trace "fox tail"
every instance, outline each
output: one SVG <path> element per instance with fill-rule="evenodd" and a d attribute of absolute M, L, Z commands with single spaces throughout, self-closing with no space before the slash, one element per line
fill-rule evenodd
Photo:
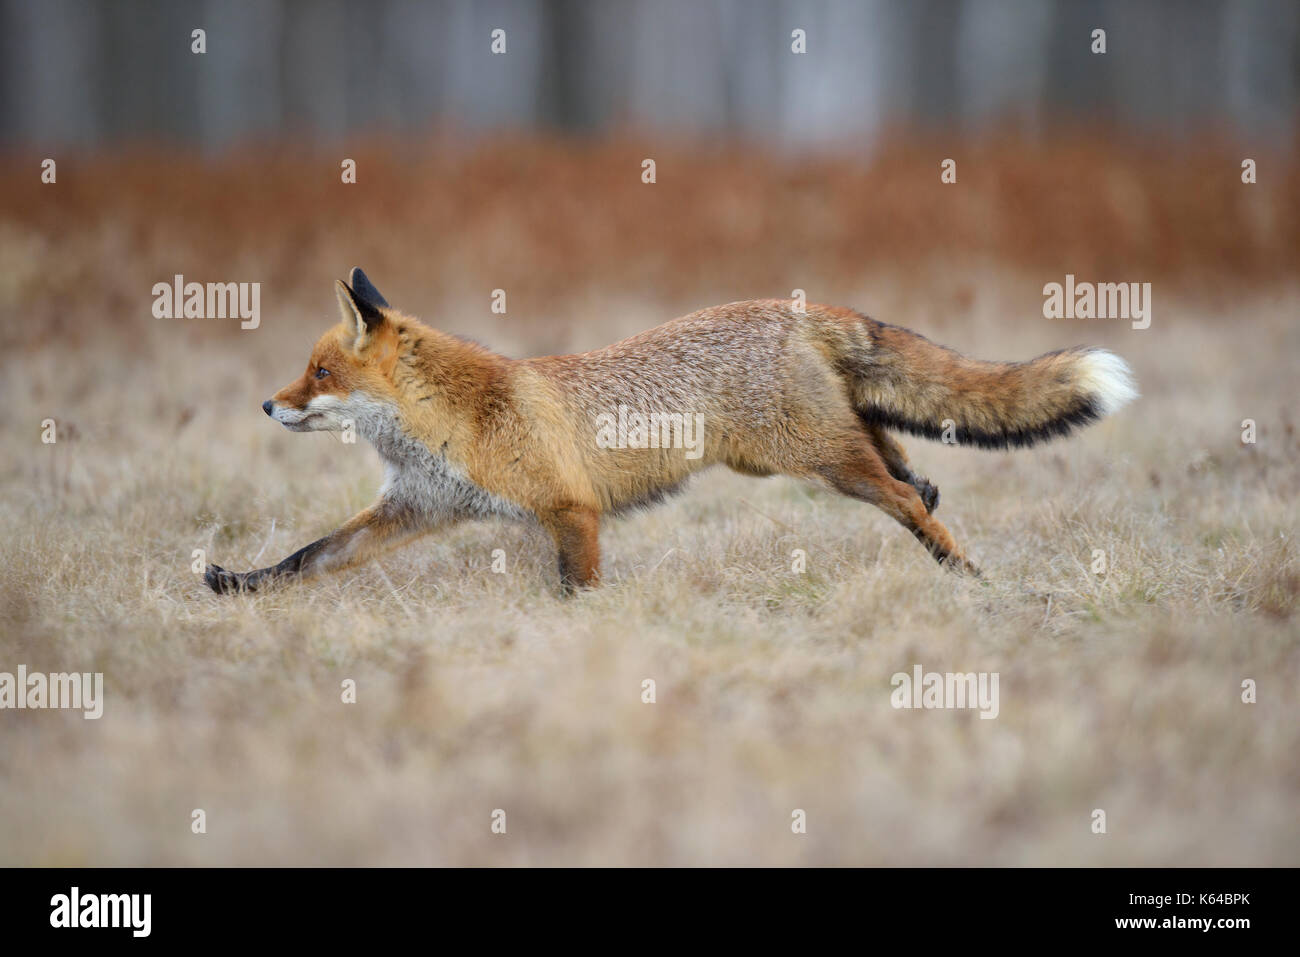
<path fill-rule="evenodd" d="M 1068 434 L 1117 410 L 1138 396 L 1131 370 L 1122 358 L 1104 349 L 1080 347 L 1049 353 L 1028 361 L 1007 363 L 973 360 L 907 330 L 869 320 L 870 345 L 851 367 L 854 404 L 864 421 L 926 437 L 993 449 L 1027 446 Z"/>

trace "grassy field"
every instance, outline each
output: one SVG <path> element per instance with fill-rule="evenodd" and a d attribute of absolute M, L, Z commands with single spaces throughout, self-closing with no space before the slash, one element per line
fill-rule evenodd
<path fill-rule="evenodd" d="M 70 163 L 57 217 L 24 192 L 1 209 L 4 422 L 0 426 L 0 671 L 103 671 L 107 703 L 98 722 L 69 711 L 0 711 L 0 865 L 374 864 L 1300 864 L 1299 470 L 1293 386 L 1300 339 L 1295 214 L 1261 201 L 1193 248 L 1181 205 L 1152 192 L 1148 235 L 1166 238 L 1157 256 L 1104 244 L 1053 246 L 1052 209 L 1021 190 L 1017 214 L 1041 229 L 1038 243 L 922 252 L 874 246 L 871 222 L 809 200 L 822 217 L 771 243 L 741 215 L 753 197 L 849 173 L 739 167 L 714 208 L 669 210 L 685 236 L 720 232 L 724 246 L 654 246 L 636 263 L 637 240 L 607 225 L 636 219 L 618 196 L 586 226 L 536 230 L 519 180 L 550 169 L 554 191 L 534 187 L 544 207 L 598 178 L 548 147 L 535 165 L 440 180 L 439 193 L 479 195 L 481 206 L 428 229 L 433 253 L 411 247 L 430 211 L 416 198 L 398 237 L 384 236 L 367 209 L 314 232 L 328 187 L 250 184 L 227 211 L 194 180 L 160 171 L 154 182 L 123 160 L 86 187 Z M 914 463 L 942 489 L 939 515 L 986 573 L 982 582 L 946 574 L 882 512 L 793 482 L 710 472 L 663 507 L 606 524 L 603 588 L 567 601 L 557 596 L 550 543 L 521 526 L 470 523 L 347 573 L 256 596 L 215 597 L 192 569 L 194 550 L 232 570 L 268 564 L 327 531 L 373 499 L 382 471 L 374 451 L 327 434 L 291 434 L 265 419 L 259 402 L 296 376 L 335 310 L 330 281 L 361 264 L 397 307 L 514 356 L 590 348 L 712 302 L 809 290 L 810 299 L 853 306 L 982 358 L 1019 359 L 1081 341 L 1109 347 L 1133 364 L 1143 398 L 1072 440 L 1005 454 L 905 440 Z M 149 288 L 177 271 L 197 280 L 266 280 L 261 328 L 242 332 L 232 322 L 151 318 Z M 1042 319 L 1042 285 L 1069 271 L 1097 279 L 1153 280 L 1153 324 Z M 890 677 L 920 664 L 926 671 L 999 673 L 1000 712 L 894 710 Z M 815 232 L 829 264 L 755 280 L 754 273 Z M 963 217 L 1006 208 L 997 191 L 973 186 Z M 488 313 L 490 289 L 513 289 L 507 317 Z M 1226 243 L 1261 250 L 1237 264 L 1216 252 Z M 1159 177 L 1141 168 L 1124 174 L 1144 190 Z M 1241 702 L 1243 680 L 1258 682 L 1258 704 Z M 56 419 L 58 442 L 41 443 L 44 419 Z M 793 810 L 807 812 L 807 834 L 791 833 Z M 1107 834 L 1092 833 L 1092 811 L 1106 810 Z M 241 177 L 222 166 L 209 175 L 229 187 Z M 1257 422 L 1257 442 L 1242 443 L 1242 420 Z M 193 810 L 206 812 L 206 834 L 191 833 Z M 495 809 L 507 812 L 506 834 L 491 831 Z M 642 703 L 643 680 L 656 681 L 656 703 Z M 1006 177 L 1040 168 L 1018 156 Z M 340 700 L 344 680 L 356 681 L 356 703 Z M 728 167 L 703 158 L 697 179 Z M 997 236 L 1030 234 L 1008 219 Z M 687 277 L 657 289 L 660 273 Z"/>

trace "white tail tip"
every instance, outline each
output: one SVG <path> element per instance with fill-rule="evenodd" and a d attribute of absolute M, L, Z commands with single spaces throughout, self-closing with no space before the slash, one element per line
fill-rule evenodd
<path fill-rule="evenodd" d="M 1104 349 L 1092 349 L 1080 357 L 1078 387 L 1093 399 L 1099 413 L 1103 416 L 1113 413 L 1139 396 L 1131 368 L 1122 358 Z"/>

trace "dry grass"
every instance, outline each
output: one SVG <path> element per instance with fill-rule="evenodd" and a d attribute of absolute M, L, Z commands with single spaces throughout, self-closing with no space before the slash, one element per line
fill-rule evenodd
<path fill-rule="evenodd" d="M 348 251 L 344 224 L 313 239 L 319 197 L 248 187 L 270 210 L 244 233 L 199 184 L 187 210 L 178 179 L 118 183 L 87 159 L 99 185 L 71 185 L 57 224 L 24 196 L 0 208 L 4 328 L 0 590 L 0 670 L 104 671 L 108 701 L 101 721 L 53 711 L 0 712 L 0 864 L 1300 864 L 1300 762 L 1297 514 L 1300 450 L 1292 419 L 1300 289 L 1282 257 L 1295 241 L 1295 209 L 1279 211 L 1255 264 L 1205 276 L 1224 226 L 1203 246 L 1177 229 L 1156 258 L 1125 260 L 1100 241 L 1048 268 L 1032 250 L 966 248 L 901 263 L 869 252 L 873 227 L 838 209 L 817 282 L 789 273 L 747 289 L 760 266 L 796 239 L 747 239 L 743 221 L 724 250 L 673 239 L 656 218 L 654 269 L 636 261 L 637 240 L 611 229 L 604 254 L 587 234 L 628 220 L 628 200 L 616 198 L 578 235 L 553 221 L 554 243 L 579 252 L 577 288 L 555 281 L 545 236 L 508 229 L 533 214 L 495 207 L 482 178 L 443 179 L 437 195 L 483 195 L 433 242 L 436 253 L 392 248 L 361 226 L 361 251 Z M 217 598 L 189 571 L 194 548 L 232 569 L 283 556 L 367 504 L 381 475 L 372 450 L 274 428 L 256 405 L 298 372 L 333 307 L 328 279 L 363 264 L 394 303 L 514 355 L 595 345 L 701 304 L 804 287 L 984 357 L 1018 358 L 1083 340 L 1109 346 L 1133 362 L 1144 396 L 1134 407 L 1072 441 L 1005 455 L 906 443 L 944 495 L 939 514 L 987 571 L 984 584 L 945 575 L 880 512 L 788 481 L 710 473 L 665 507 L 607 525 L 604 589 L 566 602 L 555 597 L 552 553 L 539 535 L 501 524 L 469 525 L 352 572 L 262 596 Z M 1101 279 L 1156 279 L 1153 327 L 1041 320 L 1041 285 L 1097 261 Z M 149 286 L 178 270 L 195 279 L 265 279 L 262 329 L 149 319 Z M 928 670 L 999 672 L 1001 716 L 890 708 L 890 675 L 919 663 Z M 797 174 L 761 164 L 734 168 L 737 211 Z M 435 294 L 420 264 L 455 245 L 472 270 Z M 581 183 L 585 153 L 544 148 L 554 182 Z M 732 211 L 689 208 L 670 198 L 678 228 L 735 221 Z M 1156 210 L 1178 206 L 1141 169 L 1127 171 Z M 484 288 L 516 287 L 509 318 L 490 317 Z M 496 173 L 501 194 L 522 198 L 528 166 Z M 680 261 L 687 283 L 649 293 L 658 270 Z M 577 189 L 533 186 L 545 208 Z M 40 421 L 59 421 L 60 442 L 41 445 Z M 808 811 L 808 834 L 790 834 L 791 809 Z M 1241 419 L 1259 422 L 1258 444 L 1240 443 Z M 1242 679 L 1259 682 L 1259 704 L 1240 703 Z M 1090 833 L 1092 809 L 1108 811 L 1109 834 Z M 508 835 L 490 833 L 492 809 L 508 811 Z M 208 834 L 190 834 L 191 809 L 207 811 Z M 1024 226 L 1055 230 L 1040 203 Z M 340 703 L 343 679 L 358 681 L 358 703 Z M 1105 576 L 1088 570 L 1095 548 L 1109 555 Z M 658 703 L 641 703 L 642 679 L 657 681 Z M 790 572 L 791 550 L 807 551 L 807 573 Z M 507 552 L 507 574 L 491 572 L 493 548 Z M 243 179 L 221 166 L 211 173 L 232 189 Z M 972 204 L 1007 209 L 977 190 Z M 842 264 L 861 245 L 862 268 Z"/>

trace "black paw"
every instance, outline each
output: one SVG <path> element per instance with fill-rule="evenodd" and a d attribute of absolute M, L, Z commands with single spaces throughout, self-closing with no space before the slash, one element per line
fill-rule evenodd
<path fill-rule="evenodd" d="M 248 574 L 231 572 L 213 564 L 209 564 L 206 569 L 203 581 L 217 594 L 227 594 L 237 592 L 250 592 L 255 590 L 255 585 L 249 581 Z"/>
<path fill-rule="evenodd" d="M 933 513 L 939 504 L 939 489 L 924 477 L 913 475 L 910 482 L 919 494 L 928 513 Z"/>

